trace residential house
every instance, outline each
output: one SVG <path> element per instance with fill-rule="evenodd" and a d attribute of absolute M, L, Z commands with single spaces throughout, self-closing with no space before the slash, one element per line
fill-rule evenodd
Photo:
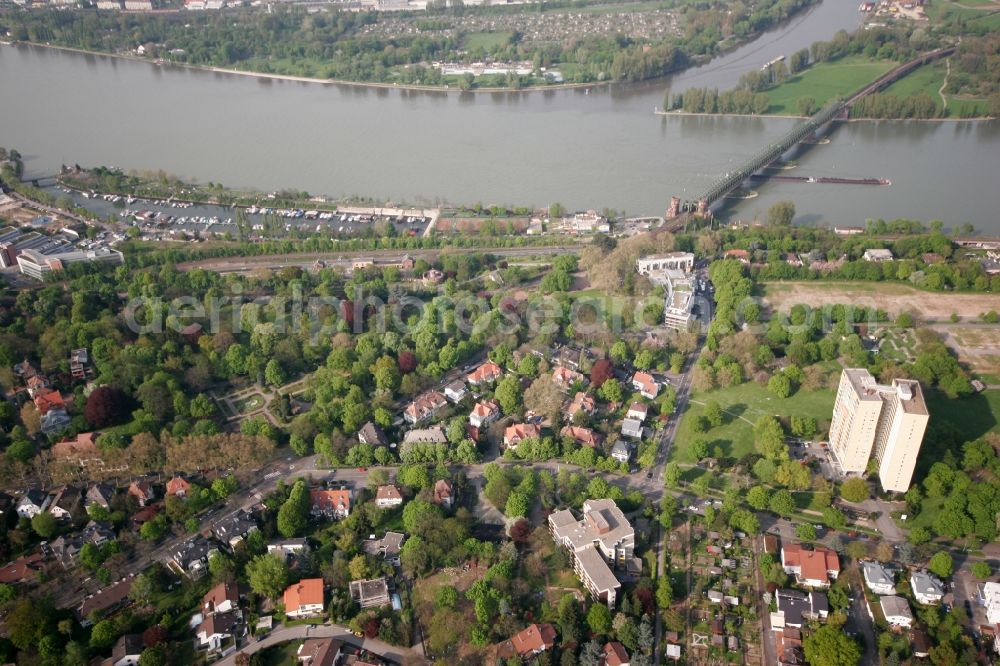
<path fill-rule="evenodd" d="M 624 436 L 636 439 L 641 439 L 643 436 L 643 427 L 642 422 L 636 419 L 627 418 L 622 422 L 621 433 Z"/>
<path fill-rule="evenodd" d="M 25 383 L 30 398 L 34 399 L 37 394 L 51 387 L 51 383 L 49 379 L 43 375 L 33 375 L 26 380 Z"/>
<path fill-rule="evenodd" d="M 438 425 L 427 428 L 419 429 L 413 429 L 406 432 L 403 439 L 403 447 L 417 443 L 440 443 L 444 444 L 448 443 L 447 437 L 443 426 Z"/>
<path fill-rule="evenodd" d="M 913 656 L 920 659 L 928 658 L 932 644 L 928 635 L 924 627 L 919 624 L 915 624 L 912 629 L 910 634 Z"/>
<path fill-rule="evenodd" d="M 235 629 L 238 623 L 238 616 L 234 613 L 217 613 L 204 618 L 197 628 L 196 633 L 200 648 L 213 652 L 220 651 L 224 643 L 228 641 L 235 641 Z"/>
<path fill-rule="evenodd" d="M 908 603 L 905 598 L 898 596 L 884 596 L 880 598 L 880 605 L 886 620 L 890 626 L 897 627 L 910 628 L 913 622 L 913 616 Z"/>
<path fill-rule="evenodd" d="M 376 506 L 382 509 L 397 507 L 403 503 L 403 498 L 399 488 L 394 485 L 384 485 L 377 488 L 375 499 Z"/>
<path fill-rule="evenodd" d="M 601 436 L 591 429 L 585 427 L 568 425 L 560 429 L 560 436 L 564 438 L 569 438 L 581 445 L 595 448 L 600 445 L 601 440 Z"/>
<path fill-rule="evenodd" d="M 637 420 L 641 422 L 645 421 L 648 413 L 648 407 L 643 403 L 637 402 L 633 402 L 630 406 L 626 415 L 627 419 Z"/>
<path fill-rule="evenodd" d="M 227 613 L 238 610 L 241 596 L 241 590 L 238 583 L 231 581 L 223 581 L 214 586 L 203 598 L 202 608 L 202 612 L 205 617 L 218 613 Z"/>
<path fill-rule="evenodd" d="M 87 348 L 72 350 L 70 357 L 70 369 L 73 379 L 78 380 L 86 379 L 88 375 L 93 376 L 93 370 L 89 365 L 89 357 Z"/>
<path fill-rule="evenodd" d="M 555 541 L 568 549 L 573 555 L 574 570 L 594 598 L 613 608 L 621 585 L 612 571 L 612 567 L 628 567 L 632 565 L 635 537 L 634 530 L 613 500 L 607 499 L 590 499 L 583 502 L 583 520 L 577 520 L 571 511 L 566 509 L 552 513 L 548 519 L 550 531 Z"/>
<path fill-rule="evenodd" d="M 870 262 L 881 262 L 892 261 L 894 257 L 891 250 L 882 248 L 876 249 L 869 249 L 864 252 L 863 257 L 864 260 Z"/>
<path fill-rule="evenodd" d="M 80 513 L 82 506 L 82 493 L 79 488 L 72 486 L 62 486 L 55 494 L 48 510 L 54 517 L 60 520 L 70 520 L 74 514 Z"/>
<path fill-rule="evenodd" d="M 366 541 L 363 548 L 366 553 L 375 556 L 381 556 L 383 560 L 397 566 L 400 564 L 400 553 L 405 536 L 401 533 L 389 531 L 380 539 L 376 539 L 372 538 Z"/>
<path fill-rule="evenodd" d="M 603 666 L 631 666 L 630 658 L 625 648 L 620 642 L 613 641 L 605 644 L 603 650 Z"/>
<path fill-rule="evenodd" d="M 801 544 L 793 544 L 782 547 L 781 553 L 782 565 L 785 572 L 794 575 L 800 584 L 811 587 L 829 587 L 831 579 L 836 579 L 840 571 L 839 557 L 836 552 L 822 547 L 817 547 L 812 551 L 804 549 Z"/>
<path fill-rule="evenodd" d="M 468 374 L 466 378 L 467 382 L 472 385 L 477 387 L 483 385 L 492 384 L 502 377 L 503 373 L 502 369 L 496 364 L 491 361 L 487 361 Z"/>
<path fill-rule="evenodd" d="M 0 583 L 7 584 L 23 583 L 32 580 L 37 580 L 39 573 L 42 569 L 44 558 L 41 552 L 37 551 L 33 553 L 19 558 L 3 566 L 0 570 Z"/>
<path fill-rule="evenodd" d="M 93 505 L 98 505 L 106 509 L 110 508 L 110 504 L 115 494 L 115 488 L 109 484 L 103 483 L 95 483 L 89 487 L 85 497 L 84 505 L 87 510 Z"/>
<path fill-rule="evenodd" d="M 282 555 L 286 560 L 290 557 L 299 556 L 309 551 L 308 541 L 304 538 L 293 538 L 270 542 L 267 546 L 267 550 L 269 554 Z"/>
<path fill-rule="evenodd" d="M 983 603 L 987 611 L 987 617 L 989 624 L 994 625 L 1000 624 L 1000 583 L 991 581 L 986 583 L 983 587 Z"/>
<path fill-rule="evenodd" d="M 128 495 L 135 497 L 140 507 L 144 507 L 151 502 L 155 500 L 156 496 L 153 485 L 149 481 L 143 480 L 138 480 L 130 483 L 127 491 Z"/>
<path fill-rule="evenodd" d="M 454 500 L 454 489 L 452 483 L 445 479 L 440 479 L 435 483 L 433 491 L 433 502 L 446 508 L 450 508 Z"/>
<path fill-rule="evenodd" d="M 333 666 L 338 663 L 343 645 L 342 641 L 330 638 L 307 638 L 297 650 L 297 662 L 304 666 Z"/>
<path fill-rule="evenodd" d="M 163 503 L 155 503 L 144 507 L 135 512 L 130 518 L 130 524 L 132 529 L 137 531 L 141 529 L 142 525 L 156 518 L 156 517 L 163 508 Z"/>
<path fill-rule="evenodd" d="M 383 447 L 388 446 L 388 440 L 384 431 L 378 425 L 369 420 L 358 432 L 358 438 L 360 443 L 375 447 Z"/>
<path fill-rule="evenodd" d="M 292 585 L 288 586 L 284 592 L 283 598 L 286 616 L 292 618 L 300 618 L 321 615 L 324 609 L 324 593 L 323 580 L 319 578 L 304 579 Z"/>
<path fill-rule="evenodd" d="M 79 433 L 75 439 L 64 440 L 53 445 L 51 451 L 54 460 L 79 466 L 83 468 L 89 468 L 106 469 L 104 459 L 96 443 L 97 438 L 101 436 L 99 432 Z M 127 463 L 116 469 L 119 471 L 127 469 Z"/>
<path fill-rule="evenodd" d="M 312 489 L 310 493 L 311 513 L 314 517 L 320 517 L 341 519 L 349 516 L 351 505 L 351 491 L 347 489 Z"/>
<path fill-rule="evenodd" d="M 750 259 L 750 253 L 745 249 L 731 249 L 725 251 L 723 256 L 727 259 L 735 259 L 744 264 L 748 264 Z"/>
<path fill-rule="evenodd" d="M 190 489 L 190 483 L 180 475 L 176 475 L 168 481 L 166 485 L 166 495 L 172 495 L 183 499 L 186 497 L 187 493 Z"/>
<path fill-rule="evenodd" d="M 32 362 L 25 358 L 21 363 L 18 363 L 13 366 L 14 373 L 26 381 L 31 378 L 40 374 L 40 370 Z"/>
<path fill-rule="evenodd" d="M 628 464 L 631 459 L 633 449 L 631 444 L 622 440 L 617 440 L 613 446 L 610 454 L 612 458 L 621 463 Z"/>
<path fill-rule="evenodd" d="M 775 594 L 777 613 L 780 617 L 780 622 L 772 622 L 772 627 L 792 627 L 800 629 L 811 620 L 825 620 L 829 614 L 829 600 L 823 592 L 816 591 L 804 592 L 792 589 L 779 589 Z"/>
<path fill-rule="evenodd" d="M 49 494 L 41 490 L 32 488 L 27 490 L 18 501 L 15 510 L 19 517 L 30 519 L 48 508 L 52 498 Z"/>
<path fill-rule="evenodd" d="M 40 428 L 43 433 L 47 435 L 53 435 L 66 428 L 70 424 L 72 419 L 64 409 L 58 408 L 50 409 L 41 416 L 40 423 Z"/>
<path fill-rule="evenodd" d="M 501 418 L 502 412 L 499 404 L 496 400 L 480 401 L 475 404 L 469 416 L 469 421 L 472 426 L 476 428 L 481 428 Z"/>
<path fill-rule="evenodd" d="M 37 391 L 33 399 L 35 406 L 39 413 L 43 416 L 51 410 L 60 410 L 65 411 L 66 406 L 63 396 L 58 390 L 52 389 L 42 389 Z"/>
<path fill-rule="evenodd" d="M 443 408 L 447 405 L 447 400 L 442 394 L 436 391 L 429 391 L 420 395 L 411 402 L 404 410 L 404 419 L 412 425 L 425 421 L 432 418 Z"/>
<path fill-rule="evenodd" d="M 468 394 L 467 388 L 464 382 L 459 379 L 448 384 L 444 389 L 444 396 L 456 404 L 463 400 Z"/>
<path fill-rule="evenodd" d="M 890 595 L 895 594 L 895 585 L 893 573 L 880 563 L 873 561 L 862 561 L 861 564 L 864 580 L 867 587 L 874 593 L 878 595 Z"/>
<path fill-rule="evenodd" d="M 237 546 L 251 533 L 258 530 L 258 526 L 252 515 L 244 511 L 240 510 L 233 514 L 219 520 L 215 524 L 213 528 L 213 535 L 222 543 L 227 545 L 231 552 L 236 550 Z"/>
<path fill-rule="evenodd" d="M 141 655 L 145 647 L 142 638 L 141 634 L 127 634 L 120 637 L 116 642 L 112 649 L 112 656 L 102 662 L 102 666 L 137 666 Z"/>
<path fill-rule="evenodd" d="M 166 563 L 168 567 L 172 568 L 176 573 L 189 575 L 196 578 L 204 574 L 207 569 L 208 560 L 212 552 L 217 552 L 216 548 L 203 535 L 197 534 L 184 542 L 171 554 Z"/>
<path fill-rule="evenodd" d="M 445 273 L 435 268 L 431 268 L 422 275 L 422 280 L 425 285 L 434 285 L 443 282 L 445 278 Z"/>
<path fill-rule="evenodd" d="M 111 523 L 103 521 L 98 521 L 90 520 L 80 532 L 80 537 L 84 543 L 90 543 L 96 546 L 100 546 L 105 543 L 116 539 L 116 534 Z"/>
<path fill-rule="evenodd" d="M 131 603 L 129 595 L 134 577 L 130 576 L 105 587 L 98 592 L 86 598 L 76 610 L 76 615 L 83 627 L 89 626 L 93 617 L 101 617 L 109 613 L 124 607 Z"/>
<path fill-rule="evenodd" d="M 582 392 L 577 392 L 572 401 L 566 408 L 563 415 L 569 420 L 573 419 L 577 413 L 582 412 L 588 415 L 593 414 L 596 410 L 596 401 L 594 397 Z"/>
<path fill-rule="evenodd" d="M 910 584 L 916 601 L 925 605 L 936 605 L 940 603 L 944 595 L 944 587 L 942 582 L 935 577 L 924 571 L 916 571 L 911 575 Z"/>
<path fill-rule="evenodd" d="M 527 660 L 554 647 L 556 639 L 556 631 L 553 625 L 547 624 L 532 624 L 516 634 L 509 640 L 501 644 L 498 651 L 499 656 L 506 659 L 519 656 L 522 660 Z"/>
<path fill-rule="evenodd" d="M 561 366 L 557 366 L 552 373 L 552 380 L 555 385 L 563 390 L 567 390 L 572 386 L 577 383 L 584 387 L 587 383 L 587 378 L 582 374 L 569 368 Z"/>
<path fill-rule="evenodd" d="M 368 608 L 384 606 L 391 603 L 388 586 L 387 578 L 382 577 L 368 580 L 357 580 L 350 582 L 349 587 L 351 598 L 363 608 Z"/>
<path fill-rule="evenodd" d="M 633 389 L 639 391 L 644 398 L 651 399 L 655 399 L 658 394 L 659 386 L 650 374 L 642 371 L 636 371 L 633 376 L 631 382 Z"/>
<path fill-rule="evenodd" d="M 525 423 L 518 423 L 505 428 L 503 442 L 504 448 L 512 449 L 516 448 L 521 441 L 532 438 L 539 438 L 541 435 L 541 430 L 538 425 Z"/>

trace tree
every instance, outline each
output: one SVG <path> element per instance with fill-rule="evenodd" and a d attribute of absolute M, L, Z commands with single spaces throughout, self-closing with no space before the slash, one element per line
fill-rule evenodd
<path fill-rule="evenodd" d="M 552 424 L 557 423 L 562 408 L 563 394 L 552 380 L 550 375 L 544 375 L 534 380 L 524 393 L 523 403 L 526 408 L 549 419 Z"/>
<path fill-rule="evenodd" d="M 928 569 L 936 575 L 942 578 L 946 578 L 950 577 L 953 571 L 953 560 L 951 555 L 946 551 L 939 551 L 932 556 L 928 563 Z"/>
<path fill-rule="evenodd" d="M 611 403 L 620 403 L 623 399 L 623 391 L 620 382 L 616 379 L 612 378 L 607 380 L 603 383 L 598 391 L 602 399 Z"/>
<path fill-rule="evenodd" d="M 138 662 L 139 666 L 166 666 L 167 662 L 166 654 L 161 646 L 153 646 L 145 649 L 141 654 Z"/>
<path fill-rule="evenodd" d="M 812 524 L 804 523 L 796 526 L 796 534 L 800 541 L 804 541 L 808 542 L 813 541 L 817 538 L 817 533 L 815 528 Z"/>
<path fill-rule="evenodd" d="M 767 216 L 768 224 L 774 226 L 790 226 L 795 216 L 796 211 L 794 202 L 785 200 L 779 201 L 772 205 L 768 210 Z"/>
<path fill-rule="evenodd" d="M 987 561 L 977 561 L 970 566 L 973 575 L 982 580 L 989 579 L 992 575 L 992 569 Z"/>
<path fill-rule="evenodd" d="M 802 96 L 797 101 L 797 107 L 800 115 L 805 116 L 809 116 L 815 113 L 817 107 L 815 98 L 808 96 Z"/>
<path fill-rule="evenodd" d="M 665 466 L 664 473 L 665 484 L 667 487 L 676 488 L 679 484 L 681 476 L 681 471 L 679 466 L 674 460 Z"/>
<path fill-rule="evenodd" d="M 272 599 L 277 598 L 284 590 L 287 585 L 288 570 L 284 559 L 270 554 L 256 556 L 246 567 L 248 579 L 251 589 L 255 592 Z"/>
<path fill-rule="evenodd" d="M 118 632 L 117 628 L 112 620 L 102 620 L 92 627 L 90 640 L 90 644 L 93 648 L 101 650 L 108 648 L 114 643 L 118 636 Z"/>
<path fill-rule="evenodd" d="M 350 560 L 348 566 L 348 570 L 352 580 L 367 579 L 369 575 L 369 570 L 367 560 L 364 554 L 359 554 Z"/>
<path fill-rule="evenodd" d="M 839 627 L 831 624 L 827 624 L 814 631 L 802 641 L 806 659 L 811 666 L 857 666 L 860 662 L 862 654 L 860 646 Z"/>
<path fill-rule="evenodd" d="M 309 491 L 304 480 L 299 479 L 293 486 L 288 498 L 282 505 L 278 513 L 277 520 L 278 531 L 287 538 L 297 537 L 303 532 L 308 524 L 310 504 Z"/>
<path fill-rule="evenodd" d="M 614 367 L 611 361 L 607 359 L 598 359 L 591 368 L 590 378 L 591 384 L 595 389 L 600 388 L 604 382 L 614 376 Z"/>
<path fill-rule="evenodd" d="M 865 501 L 869 496 L 869 490 L 866 481 L 859 477 L 853 477 L 844 481 L 840 489 L 840 495 L 845 501 L 855 503 Z"/>
<path fill-rule="evenodd" d="M 764 485 L 758 485 L 753 487 L 747 492 L 746 499 L 748 504 L 754 509 L 760 511 L 768 507 L 770 496 L 769 490 Z"/>
<path fill-rule="evenodd" d="M 41 537 L 47 539 L 51 538 L 56 532 L 58 526 L 56 519 L 49 511 L 43 511 L 32 517 L 31 521 L 32 529 Z"/>
<path fill-rule="evenodd" d="M 780 515 L 787 516 L 792 514 L 795 509 L 795 504 L 794 499 L 789 491 L 784 489 L 778 491 L 773 494 L 769 502 L 769 506 L 770 510 Z"/>
<path fill-rule="evenodd" d="M 515 412 L 520 408 L 521 402 L 521 389 L 519 381 L 516 377 L 509 375 L 501 380 L 498 384 L 495 392 L 495 396 L 505 414 L 511 414 Z"/>
<path fill-rule="evenodd" d="M 723 423 L 724 417 L 722 409 L 719 403 L 715 399 L 707 402 L 704 408 L 704 416 L 712 427 L 720 427 Z"/>
<path fill-rule="evenodd" d="M 285 372 L 280 362 L 276 359 L 272 359 L 265 365 L 264 375 L 265 382 L 269 385 L 276 387 L 282 386 L 287 380 Z"/>
<path fill-rule="evenodd" d="M 102 428 L 121 423 L 128 419 L 131 414 L 133 402 L 124 392 L 116 388 L 104 386 L 96 389 L 88 396 L 84 411 L 84 416 L 88 424 L 93 428 Z"/>
<path fill-rule="evenodd" d="M 768 390 L 776 396 L 783 399 L 788 397 L 791 393 L 791 382 L 787 376 L 783 373 L 779 373 L 772 376 L 768 382 Z"/>
<path fill-rule="evenodd" d="M 602 635 L 606 634 L 611 630 L 612 624 L 612 616 L 607 606 L 599 602 L 592 604 L 587 614 L 587 624 L 591 631 L 595 635 Z"/>

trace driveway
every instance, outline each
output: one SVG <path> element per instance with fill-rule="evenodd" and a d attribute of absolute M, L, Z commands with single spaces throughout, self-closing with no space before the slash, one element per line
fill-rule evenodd
<path fill-rule="evenodd" d="M 289 627 L 283 626 L 274 630 L 259 641 L 252 642 L 216 663 L 222 666 L 235 666 L 237 654 L 243 653 L 249 655 L 272 646 L 294 640 L 303 640 L 307 638 L 333 638 L 369 651 L 398 664 L 422 664 L 426 662 L 419 650 L 409 649 L 390 645 L 380 640 L 357 637 L 345 627 L 329 624 L 323 625 L 302 625 Z"/>

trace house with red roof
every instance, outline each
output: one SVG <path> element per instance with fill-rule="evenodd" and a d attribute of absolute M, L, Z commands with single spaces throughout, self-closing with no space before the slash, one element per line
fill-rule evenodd
<path fill-rule="evenodd" d="M 411 402 L 404 410 L 404 419 L 412 425 L 430 419 L 448 404 L 447 399 L 440 393 L 436 391 L 429 391 L 420 395 Z"/>
<path fill-rule="evenodd" d="M 324 590 L 322 578 L 303 579 L 287 587 L 283 595 L 286 617 L 297 618 L 321 615 L 324 609 Z"/>
<path fill-rule="evenodd" d="M 435 483 L 433 491 L 433 501 L 437 504 L 449 508 L 452 506 L 454 497 L 454 489 L 452 483 L 445 479 L 440 479 Z"/>
<path fill-rule="evenodd" d="M 37 410 L 41 415 L 45 415 L 51 410 L 65 410 L 65 402 L 61 393 L 57 390 L 45 388 L 36 392 L 33 401 Z"/>
<path fill-rule="evenodd" d="M 576 443 L 593 448 L 599 446 L 602 440 L 601 436 L 591 429 L 585 427 L 568 425 L 561 429 L 560 434 L 561 437 L 567 437 L 573 439 Z"/>
<path fill-rule="evenodd" d="M 835 551 L 822 547 L 817 546 L 814 550 L 807 550 L 800 544 L 790 544 L 782 547 L 781 552 L 782 565 L 785 572 L 795 576 L 797 581 L 804 586 L 825 588 L 830 586 L 830 582 L 838 577 L 840 570 L 839 557 Z"/>
<path fill-rule="evenodd" d="M 642 396 L 648 399 L 655 399 L 658 394 L 659 387 L 651 374 L 641 371 L 637 371 L 633 376 L 631 382 L 633 389 L 639 391 Z"/>
<path fill-rule="evenodd" d="M 614 641 L 605 644 L 603 650 L 603 666 L 630 666 L 630 658 L 625 648 L 620 642 Z"/>
<path fill-rule="evenodd" d="M 564 415 L 567 419 L 571 419 L 579 412 L 583 412 L 588 415 L 593 414 L 596 410 L 596 401 L 594 397 L 583 392 L 577 392 L 572 402 L 565 408 Z"/>
<path fill-rule="evenodd" d="M 190 482 L 178 475 L 176 475 L 168 481 L 166 485 L 166 495 L 171 495 L 182 498 L 186 497 L 187 492 L 190 490 Z"/>
<path fill-rule="evenodd" d="M 351 493 L 349 489 L 312 489 L 310 493 L 311 512 L 313 516 L 322 516 L 328 518 L 345 518 L 349 515 L 351 507 Z"/>
<path fill-rule="evenodd" d="M 559 366 L 553 370 L 552 377 L 553 383 L 558 387 L 564 390 L 568 389 L 572 385 L 578 381 L 581 385 L 585 385 L 587 381 L 586 377 L 580 373 L 565 367 Z"/>
<path fill-rule="evenodd" d="M 750 255 L 748 251 L 744 249 L 732 249 L 725 251 L 724 258 L 729 259 L 737 259 L 740 263 L 747 264 L 749 263 Z"/>
<path fill-rule="evenodd" d="M 541 430 L 539 426 L 534 424 L 518 423 L 505 428 L 503 442 L 505 448 L 514 449 L 521 441 L 531 438 L 539 438 L 541 434 Z"/>
<path fill-rule="evenodd" d="M 491 361 L 487 361 L 468 374 L 466 379 L 468 383 L 477 386 L 493 383 L 502 377 L 503 371 L 501 367 Z"/>
<path fill-rule="evenodd" d="M 384 485 L 377 488 L 375 500 L 376 506 L 383 509 L 400 506 L 403 502 L 403 498 L 399 489 L 394 485 Z"/>
<path fill-rule="evenodd" d="M 469 421 L 472 426 L 477 428 L 481 428 L 499 419 L 502 414 L 500 406 L 496 400 L 480 401 L 475 404 L 469 416 Z"/>
<path fill-rule="evenodd" d="M 547 624 L 532 624 L 516 634 L 510 639 L 499 645 L 498 655 L 506 659 L 517 656 L 523 659 L 529 659 L 554 647 L 556 638 L 556 631 L 553 625 Z"/>

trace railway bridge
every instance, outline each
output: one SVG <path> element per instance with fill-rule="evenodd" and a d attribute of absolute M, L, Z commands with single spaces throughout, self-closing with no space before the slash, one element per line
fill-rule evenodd
<path fill-rule="evenodd" d="M 817 113 L 793 127 L 781 137 L 759 150 L 736 169 L 725 174 L 713 183 L 704 193 L 692 200 L 684 200 L 676 196 L 672 197 L 666 215 L 668 227 L 679 227 L 686 223 L 689 216 L 710 217 L 715 206 L 733 191 L 749 183 L 750 178 L 788 154 L 802 142 L 814 140 L 822 135 L 833 121 L 848 119 L 849 107 L 864 96 L 880 91 L 924 64 L 951 55 L 956 47 L 948 47 L 926 53 L 893 69 L 843 100 L 837 99 L 829 103 Z"/>

